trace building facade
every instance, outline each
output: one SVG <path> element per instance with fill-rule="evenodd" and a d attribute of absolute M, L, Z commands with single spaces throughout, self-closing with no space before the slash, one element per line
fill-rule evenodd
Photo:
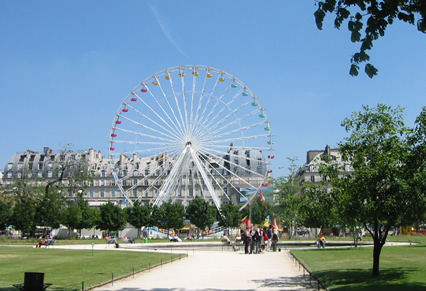
<path fill-rule="evenodd" d="M 260 150 L 253 149 L 235 148 L 230 145 L 226 156 L 220 157 L 203 157 L 204 165 L 198 165 L 190 158 L 171 182 L 167 180 L 173 169 L 173 160 L 168 153 L 160 153 L 155 156 L 145 157 L 140 157 L 135 154 L 128 156 L 122 155 L 116 159 L 105 157 L 102 153 L 91 148 L 87 151 L 66 151 L 57 153 L 47 147 L 41 152 L 28 150 L 24 153 L 16 154 L 9 160 L 4 169 L 3 182 L 6 186 L 13 183 L 15 179 L 24 178 L 39 183 L 54 180 L 63 175 L 61 182 L 64 187 L 66 198 L 73 199 L 81 193 L 91 206 L 98 206 L 110 201 L 123 207 L 128 206 L 139 200 L 142 204 L 153 203 L 157 200 L 163 189 L 167 189 L 166 199 L 186 205 L 198 195 L 213 204 L 215 196 L 223 203 L 233 202 L 239 204 L 242 190 L 248 187 L 260 187 L 267 172 L 265 158 Z M 76 170 L 91 178 L 87 187 L 75 187 L 75 180 Z M 164 188 L 164 183 L 173 183 L 172 187 Z"/>
<path fill-rule="evenodd" d="M 344 166 L 345 172 L 352 172 L 353 168 L 351 167 L 350 163 L 343 162 L 340 152 L 338 148 L 331 148 L 327 145 L 324 150 L 311 150 L 307 152 L 306 162 L 303 166 L 298 173 L 299 181 L 302 182 L 307 182 L 316 184 L 320 184 L 326 179 L 320 173 L 320 165 L 328 163 L 336 163 L 339 167 Z M 331 184 L 326 184 L 324 190 L 328 192 L 331 188 Z"/>

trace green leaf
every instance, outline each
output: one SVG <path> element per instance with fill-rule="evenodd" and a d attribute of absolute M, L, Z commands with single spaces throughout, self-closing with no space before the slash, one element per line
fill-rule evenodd
<path fill-rule="evenodd" d="M 352 76 L 358 76 L 358 72 L 359 68 L 356 64 L 352 64 L 350 70 L 349 74 Z"/>
<path fill-rule="evenodd" d="M 361 33 L 360 35 L 359 31 L 352 31 L 351 36 L 351 40 L 352 42 L 356 42 L 360 41 L 361 37 Z"/>
<path fill-rule="evenodd" d="M 377 76 L 378 71 L 374 66 L 368 63 L 367 65 L 366 63 L 365 69 L 365 73 L 371 78 L 373 78 L 376 74 Z"/>
<path fill-rule="evenodd" d="M 324 19 L 326 14 L 325 13 L 321 8 L 318 8 L 318 9 L 314 14 L 317 27 L 320 30 L 322 30 L 323 22 Z"/>

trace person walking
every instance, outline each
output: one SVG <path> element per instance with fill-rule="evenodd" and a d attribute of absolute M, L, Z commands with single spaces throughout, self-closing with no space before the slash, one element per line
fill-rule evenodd
<path fill-rule="evenodd" d="M 258 246 L 259 234 L 257 230 L 257 226 L 254 226 L 250 232 L 251 237 L 250 254 L 252 254 L 254 252 L 256 255 L 258 252 Z"/>
<path fill-rule="evenodd" d="M 251 233 L 249 229 L 246 229 L 242 234 L 243 243 L 244 243 L 245 254 L 249 254 L 249 248 L 251 240 Z"/>

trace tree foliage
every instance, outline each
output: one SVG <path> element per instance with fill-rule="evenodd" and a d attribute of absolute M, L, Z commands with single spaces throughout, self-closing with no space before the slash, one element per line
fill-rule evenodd
<path fill-rule="evenodd" d="M 90 208 L 88 201 L 83 199 L 83 195 L 80 193 L 77 199 L 73 201 L 69 201 L 68 206 L 63 210 L 62 214 L 61 223 L 67 227 L 70 235 L 72 229 L 77 229 L 81 237 L 81 229 L 89 229 L 95 226 L 98 218 L 98 214 L 99 210 L 94 208 Z"/>
<path fill-rule="evenodd" d="M 11 220 L 10 222 L 12 212 L 11 209 L 10 205 L 4 201 L 0 199 L 0 230 L 3 230 L 11 224 Z"/>
<path fill-rule="evenodd" d="M 136 201 L 133 206 L 125 208 L 125 210 L 127 218 L 127 222 L 128 222 L 138 230 L 138 237 L 140 237 L 141 236 L 140 232 L 142 227 L 145 226 L 151 226 L 151 217 L 150 212 L 151 214 L 152 208 L 148 205 L 143 205 L 138 201 Z"/>
<path fill-rule="evenodd" d="M 275 194 L 277 198 L 277 203 L 273 206 L 273 210 L 277 219 L 288 227 L 289 240 L 291 238 L 292 234 L 293 225 L 297 223 L 301 220 L 300 214 L 297 207 L 297 201 L 300 196 L 296 195 L 301 191 L 301 186 L 298 180 L 298 175 L 301 167 L 296 164 L 298 158 L 287 158 L 290 162 L 290 166 L 288 167 L 289 173 L 287 176 L 279 177 L 274 181 L 275 189 Z"/>
<path fill-rule="evenodd" d="M 197 196 L 196 198 L 192 200 L 186 208 L 186 218 L 190 220 L 192 224 L 193 224 L 200 229 L 204 230 L 212 225 L 216 218 L 216 208 L 203 199 Z"/>
<path fill-rule="evenodd" d="M 256 225 L 263 225 L 264 222 L 266 218 L 272 214 L 272 206 L 270 202 L 265 200 L 263 196 L 264 195 L 259 195 L 255 197 L 254 197 L 250 203 L 250 207 L 251 215 L 250 213 L 251 221 L 252 223 Z"/>
<path fill-rule="evenodd" d="M 241 217 L 240 206 L 236 205 L 231 202 L 232 203 L 226 204 L 222 204 L 221 207 L 221 211 L 222 215 L 220 215 L 218 211 L 218 213 L 217 218 L 219 222 L 219 225 L 223 227 L 234 228 L 239 227 L 241 223 L 242 215 Z"/>
<path fill-rule="evenodd" d="M 169 201 L 158 206 L 153 207 L 152 217 L 153 219 L 153 224 L 161 228 L 168 229 L 181 229 L 184 225 L 185 209 L 183 205 L 178 203 L 173 203 Z"/>
<path fill-rule="evenodd" d="M 107 232 L 123 230 L 126 224 L 126 219 L 124 211 L 118 206 L 110 202 L 100 206 L 100 212 L 96 226 L 99 229 L 107 231 Z"/>
<path fill-rule="evenodd" d="M 328 197 L 333 202 L 325 207 L 332 207 L 341 221 L 351 224 L 358 223 L 362 224 L 372 237 L 374 242 L 373 261 L 373 276 L 379 276 L 379 263 L 381 250 L 386 241 L 390 228 L 403 222 L 412 222 L 424 216 L 425 210 L 424 180 L 425 166 L 424 159 L 420 161 L 413 161 L 414 157 L 419 150 L 424 153 L 424 109 L 418 120 L 418 130 L 412 130 L 404 126 L 401 108 L 392 109 L 391 107 L 380 104 L 375 108 L 363 107 L 363 112 L 354 113 L 351 117 L 344 120 L 342 124 L 350 135 L 339 145 L 342 156 L 343 162 L 349 162 L 353 168 L 353 172 L 345 172 L 340 164 L 331 164 L 322 170 L 322 174 L 328 178 L 333 187 L 331 192 L 323 195 Z"/>
<path fill-rule="evenodd" d="M 372 49 L 374 41 L 385 35 L 385 32 L 389 25 L 393 24 L 395 20 L 398 20 L 412 24 L 417 24 L 417 29 L 422 32 L 426 32 L 426 1 L 414 0 L 408 0 L 398 1 L 394 0 L 386 1 L 354 0 L 327 0 L 323 1 L 317 1 L 318 7 L 314 14 L 317 27 L 321 30 L 327 13 L 335 14 L 334 26 L 339 29 L 344 22 L 347 21 L 347 27 L 350 33 L 352 42 L 361 44 L 359 51 L 352 56 L 351 61 L 350 75 L 357 76 L 360 64 L 365 63 L 364 72 L 371 78 L 377 75 L 378 70 L 369 62 L 370 58 L 367 52 Z"/>

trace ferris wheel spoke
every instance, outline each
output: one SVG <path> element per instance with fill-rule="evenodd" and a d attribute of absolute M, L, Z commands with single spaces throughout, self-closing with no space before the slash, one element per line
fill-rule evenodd
<path fill-rule="evenodd" d="M 207 120 L 210 120 L 212 116 L 217 116 L 221 113 L 215 113 L 216 110 L 219 105 L 222 104 L 223 101 L 222 101 L 225 96 L 227 93 L 230 87 L 230 85 L 228 85 L 224 92 L 219 97 L 216 101 L 209 113 L 205 118 L 204 124 L 205 122 L 208 126 L 209 125 L 213 122 L 211 120 L 210 122 Z M 226 107 L 226 106 L 221 108 L 224 110 Z"/>
<path fill-rule="evenodd" d="M 153 128 L 149 126 L 143 124 L 127 117 L 125 116 L 119 115 L 117 115 L 123 119 L 128 121 L 135 125 L 136 125 L 141 128 L 144 128 L 152 132 L 156 133 L 172 140 L 176 140 L 177 139 L 171 132 L 171 135 L 167 134 L 168 132 L 169 131 L 163 132 L 161 131 Z M 129 130 L 127 130 L 120 127 L 114 127 L 114 129 L 119 130 L 123 132 L 132 132 Z M 137 134 L 139 135 L 148 136 L 154 138 L 154 136 L 149 134 Z"/>
<path fill-rule="evenodd" d="M 214 125 L 216 121 L 226 110 L 230 110 L 231 112 L 222 119 L 227 119 L 233 115 L 231 108 L 231 106 L 237 99 L 241 93 L 242 90 L 241 90 L 236 94 L 235 94 L 231 101 L 225 104 L 222 107 L 214 116 L 211 120 L 207 125 L 207 126 Z M 221 123 L 219 121 L 219 123 L 215 125 L 217 126 Z M 245 104 L 241 105 L 244 106 L 244 105 Z"/>
<path fill-rule="evenodd" d="M 225 123 L 225 121 L 229 118 L 224 118 L 214 126 L 211 127 L 211 135 L 215 136 L 217 134 L 224 131 L 228 128 L 233 127 L 240 124 L 240 122 L 245 120 L 255 115 L 260 110 L 255 110 L 245 115 L 240 118 L 236 119 L 231 122 Z M 225 124 L 222 127 L 218 128 L 216 127 L 221 124 Z M 260 122 L 256 124 L 259 125 L 260 125 L 265 122 Z M 241 131 L 245 130 L 245 128 L 243 127 L 241 127 Z"/>
<path fill-rule="evenodd" d="M 209 98 L 207 102 L 207 104 L 202 113 L 200 117 L 200 123 L 206 122 L 204 120 L 206 119 L 205 114 L 206 113 L 208 106 L 209 108 L 210 103 L 213 98 L 212 98 L 214 95 L 219 83 L 219 74 L 216 79 L 215 83 L 211 91 L 212 92 L 208 94 Z"/>
<path fill-rule="evenodd" d="M 180 138 L 182 133 L 175 127 L 175 128 L 168 125 L 169 128 L 173 130 L 173 131 L 170 130 L 166 128 L 154 120 L 144 114 L 134 107 L 128 104 L 126 105 L 133 110 L 145 119 L 157 126 L 163 130 L 176 138 Z M 130 119 L 127 120 L 129 120 L 135 124 L 140 126 L 145 127 L 140 123 Z M 120 114 L 119 116 L 123 118 L 127 118 L 124 115 Z M 160 131 L 159 133 L 163 135 L 165 135 L 166 134 Z"/>
<path fill-rule="evenodd" d="M 151 112 L 165 124 L 171 129 L 176 131 L 177 130 L 178 132 L 178 127 L 173 123 L 167 113 L 165 113 L 165 114 L 172 123 L 174 125 L 172 126 L 155 110 L 142 98 L 136 93 L 134 91 L 133 93 L 136 97 L 137 95 L 138 100 L 140 100 L 150 111 Z M 152 97 L 153 95 L 147 86 L 145 87 L 148 89 L 148 93 L 149 91 Z M 158 104 L 158 100 L 154 97 L 153 97 L 157 104 Z M 164 110 L 163 107 L 162 109 Z"/>
<path fill-rule="evenodd" d="M 266 122 L 263 121 L 256 123 L 231 130 L 218 135 L 215 135 L 215 139 L 222 138 L 222 137 L 231 136 L 237 133 L 243 132 L 247 130 L 252 128 L 259 127 L 265 123 Z M 256 135 L 251 137 L 253 137 L 253 138 L 257 136 L 265 136 L 263 135 Z M 240 137 L 243 139 L 248 139 L 245 137 Z"/>
<path fill-rule="evenodd" d="M 153 153 L 157 153 L 163 151 L 169 151 L 172 149 L 169 147 L 159 147 L 155 148 L 152 148 L 140 150 L 126 151 L 125 149 L 123 152 L 114 154 L 111 153 L 111 155 L 131 155 L 135 153 L 140 154 Z M 132 143 L 126 142 L 122 142 L 122 144 L 128 144 L 130 145 Z"/>
<path fill-rule="evenodd" d="M 151 139 L 157 140 L 161 140 L 174 143 L 176 142 L 176 139 L 171 139 L 174 137 L 165 136 L 170 138 L 165 138 L 148 134 L 145 134 L 143 133 L 130 130 L 128 130 L 121 128 L 113 128 L 117 131 L 125 132 L 126 133 L 133 134 L 139 136 L 147 137 Z"/>
<path fill-rule="evenodd" d="M 236 108 L 229 111 L 227 115 L 222 118 L 222 122 L 214 125 L 213 129 L 217 127 L 227 120 L 233 117 L 235 118 L 236 117 L 238 112 L 244 108 L 249 104 L 250 104 L 250 101 L 248 101 L 240 105 Z M 239 122 L 238 120 L 237 123 Z M 235 125 L 235 122 L 234 123 Z"/>
<path fill-rule="evenodd" d="M 174 106 L 171 104 L 168 96 L 165 92 L 165 91 L 160 82 L 159 84 L 160 86 L 159 87 L 163 96 L 167 103 L 168 107 L 172 113 L 175 120 L 179 127 L 181 133 L 183 136 L 184 131 L 183 124 L 183 120 L 179 121 L 179 120 L 175 112 Z M 173 85 L 172 77 L 169 71 L 166 71 L 167 76 L 165 77 L 169 82 L 170 87 L 172 90 L 174 96 L 175 92 Z M 180 109 L 179 106 L 178 109 Z"/>
<path fill-rule="evenodd" d="M 187 148 L 185 148 L 182 153 L 177 160 L 175 164 L 167 178 L 165 180 L 161 188 L 158 196 L 154 203 L 154 205 L 158 205 L 158 203 L 164 199 L 169 193 L 168 191 L 171 186 L 173 181 L 178 177 L 180 172 L 182 169 L 181 167 L 182 163 L 187 155 Z"/>
<path fill-rule="evenodd" d="M 221 208 L 221 204 L 214 189 L 210 179 L 208 179 L 208 177 L 204 168 L 201 163 L 199 158 L 195 152 L 191 147 L 189 147 L 190 153 L 198 169 L 206 184 L 207 189 L 209 190 L 210 195 L 214 202 L 220 214 L 223 215 L 220 210 Z"/>
<path fill-rule="evenodd" d="M 223 162 L 225 162 L 247 173 L 247 174 L 251 174 L 258 177 L 262 177 L 266 174 L 264 173 L 259 173 L 251 169 L 247 169 L 246 166 L 241 165 L 232 161 L 231 160 L 231 159 L 228 160 L 221 158 Z M 266 161 L 262 160 L 260 160 L 260 161 L 254 158 L 248 157 L 244 157 L 244 160 L 249 161 L 254 164 L 257 163 L 262 167 L 266 167 L 267 163 Z M 218 151 L 213 151 L 211 152 L 216 152 L 222 154 L 220 155 L 225 156 L 224 154 L 229 155 L 231 154 L 227 153 L 226 153 Z M 215 154 L 209 153 L 210 155 L 214 155 Z M 218 157 L 217 154 L 216 157 Z"/>
<path fill-rule="evenodd" d="M 180 124 L 182 130 L 182 134 L 184 135 L 185 129 L 184 123 L 185 124 L 181 109 L 181 107 L 180 103 L 178 99 L 178 94 L 175 90 L 173 83 L 173 79 L 174 78 L 170 77 L 170 73 L 168 73 L 170 86 L 175 103 L 177 110 L 179 114 L 180 120 L 179 124 Z M 176 120 L 178 120 L 178 119 L 175 115 Z M 172 109 L 175 106 L 171 106 Z"/>
<path fill-rule="evenodd" d="M 223 177 L 234 189 L 235 190 L 241 194 L 240 190 L 236 189 L 239 188 L 243 188 L 241 187 L 237 187 L 234 185 L 238 185 L 234 182 L 238 181 L 238 184 L 243 184 L 243 186 L 251 188 L 257 188 L 262 184 L 265 179 L 265 175 L 258 175 L 256 181 L 255 179 L 257 185 L 254 185 L 249 179 L 245 179 L 239 175 L 231 171 L 221 164 L 219 164 L 219 168 L 220 168 L 225 172 L 227 172 L 231 174 L 230 178 L 223 175 L 216 169 L 214 169 L 217 173 Z"/>

